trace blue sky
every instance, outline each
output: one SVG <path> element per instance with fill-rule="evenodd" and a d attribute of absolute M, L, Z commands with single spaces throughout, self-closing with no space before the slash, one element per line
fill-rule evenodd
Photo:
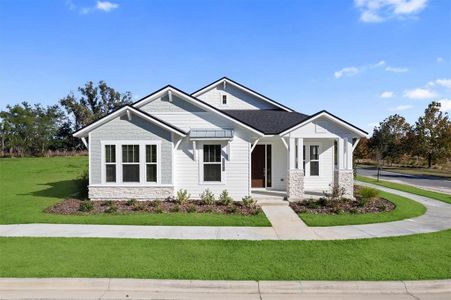
<path fill-rule="evenodd" d="M 2 0 L 0 4 L 0 108 L 26 100 L 33 103 L 53 104 L 86 81 L 104 80 L 119 91 L 130 91 L 137 99 L 167 84 L 191 92 L 223 76 L 227 76 L 301 112 L 310 114 L 325 109 L 368 131 L 378 122 L 390 114 L 400 113 L 413 123 L 432 99 L 442 101 L 444 110 L 451 111 L 451 0 L 347 0 L 269 1 L 265 0 L 219 1 L 122 1 L 118 0 L 104 1 L 44 1 Z"/>

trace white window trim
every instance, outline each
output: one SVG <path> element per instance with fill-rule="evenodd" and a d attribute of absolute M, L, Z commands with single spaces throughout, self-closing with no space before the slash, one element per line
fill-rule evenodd
<path fill-rule="evenodd" d="M 208 142 L 203 142 L 197 143 L 197 152 L 199 156 L 198 162 L 199 176 L 199 184 L 206 185 L 225 185 L 226 183 L 226 169 L 227 171 L 226 161 L 224 153 L 224 147 L 226 147 L 226 144 L 222 141 L 210 141 Z M 204 153 L 203 149 L 204 145 L 220 145 L 221 147 L 221 164 L 220 162 L 221 170 L 221 181 L 204 181 Z"/>
<path fill-rule="evenodd" d="M 161 181 L 161 140 L 101 140 L 101 185 L 106 186 L 158 186 L 162 186 Z M 122 145 L 139 145 L 140 156 L 139 162 L 140 182 L 123 182 L 122 171 Z M 148 145 L 157 145 L 157 182 L 146 182 L 146 167 L 145 146 Z M 105 145 L 116 145 L 116 182 L 106 182 L 106 174 L 105 151 Z"/>
<path fill-rule="evenodd" d="M 117 183 L 117 167 L 118 169 L 117 162 L 117 156 L 116 154 L 117 150 L 117 146 L 114 144 L 107 144 L 103 145 L 103 150 L 105 151 L 105 147 L 108 146 L 114 146 L 115 150 L 115 161 L 113 162 L 106 162 L 106 159 L 104 165 L 103 164 L 102 168 L 105 169 L 105 182 L 108 183 L 115 183 L 115 182 L 107 182 L 106 179 L 107 178 L 106 173 L 106 167 L 109 165 L 114 165 L 116 170 L 115 179 Z M 104 160 L 105 158 L 105 152 L 104 154 Z"/>
<path fill-rule="evenodd" d="M 229 95 L 225 92 L 221 92 L 220 95 L 220 105 L 225 107 L 226 106 L 230 105 L 229 104 Z M 223 101 L 223 97 L 225 96 L 226 98 L 226 102 L 224 105 Z"/>
<path fill-rule="evenodd" d="M 157 149 L 156 148 L 157 157 L 156 162 L 147 162 L 147 153 L 145 153 L 145 163 L 144 161 L 145 167 L 144 165 L 145 170 L 144 174 L 146 183 L 157 183 L 159 178 L 158 174 L 159 172 L 160 167 L 159 166 L 159 161 L 160 161 L 158 153 L 158 145 L 154 144 L 147 144 L 144 146 L 144 150 L 147 151 L 147 146 L 151 146 L 155 145 Z M 147 165 L 156 165 L 157 169 L 157 180 L 156 182 L 150 181 L 147 180 Z"/>
<path fill-rule="evenodd" d="M 308 164 L 309 164 L 308 168 L 308 172 L 310 177 L 319 177 L 321 176 L 320 165 L 320 159 L 321 147 L 320 145 L 315 143 L 312 143 L 308 145 Z M 311 159 L 310 150 L 312 146 L 314 146 L 318 147 L 318 159 Z M 311 167 L 310 163 L 312 162 L 318 162 L 318 175 L 311 175 Z"/>

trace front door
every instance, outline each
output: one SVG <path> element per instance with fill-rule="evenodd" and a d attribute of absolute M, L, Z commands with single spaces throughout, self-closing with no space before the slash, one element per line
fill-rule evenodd
<path fill-rule="evenodd" d="M 271 145 L 258 145 L 252 150 L 251 161 L 252 166 L 251 179 L 251 184 L 252 188 L 264 188 L 270 186 L 271 178 Z"/>

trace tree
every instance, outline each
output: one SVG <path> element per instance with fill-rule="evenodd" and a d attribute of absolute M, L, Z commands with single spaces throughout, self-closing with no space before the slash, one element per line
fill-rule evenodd
<path fill-rule="evenodd" d="M 60 103 L 72 119 L 71 122 L 74 132 L 75 131 L 100 118 L 106 115 L 112 111 L 126 104 L 130 104 L 132 101 L 131 92 L 120 93 L 110 87 L 103 81 L 99 81 L 98 85 L 94 86 L 93 82 L 89 80 L 84 87 L 79 87 L 78 90 L 80 94 L 78 97 L 72 93 L 68 94 L 65 98 L 61 99 Z"/>
<path fill-rule="evenodd" d="M 416 153 L 427 158 L 428 165 L 429 169 L 433 164 L 442 159 L 451 157 L 451 125 L 447 113 L 443 113 L 440 109 L 442 105 L 438 102 L 433 101 L 425 110 L 424 115 L 420 117 L 416 123 L 415 130 L 417 138 Z"/>
<path fill-rule="evenodd" d="M 355 150 L 354 151 L 354 157 L 357 159 L 368 159 L 370 154 L 370 150 L 368 146 L 368 139 L 364 137 L 365 138 L 361 138 Z"/>

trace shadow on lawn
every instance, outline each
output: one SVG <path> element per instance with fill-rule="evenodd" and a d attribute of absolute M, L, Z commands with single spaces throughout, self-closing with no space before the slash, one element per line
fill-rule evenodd
<path fill-rule="evenodd" d="M 45 186 L 46 188 L 26 194 L 20 194 L 23 195 L 29 195 L 41 197 L 47 197 L 61 199 L 66 198 L 85 199 L 87 198 L 87 194 L 83 188 L 84 181 L 80 179 L 76 179 L 72 180 L 66 180 L 41 184 L 39 186 Z"/>

